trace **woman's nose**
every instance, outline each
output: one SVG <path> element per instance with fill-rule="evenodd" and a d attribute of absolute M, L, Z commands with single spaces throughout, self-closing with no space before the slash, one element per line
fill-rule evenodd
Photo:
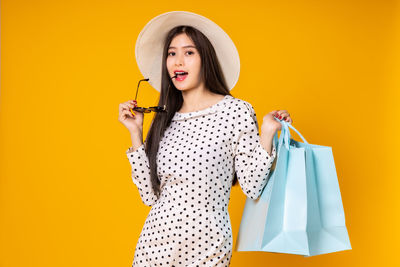
<path fill-rule="evenodd" d="M 179 55 L 181 56 L 177 56 L 176 59 L 175 65 L 176 64 L 178 66 L 182 65 L 183 63 L 183 56 Z"/>

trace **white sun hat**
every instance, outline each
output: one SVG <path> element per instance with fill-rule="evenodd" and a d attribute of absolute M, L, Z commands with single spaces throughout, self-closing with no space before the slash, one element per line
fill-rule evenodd
<path fill-rule="evenodd" d="M 161 72 L 164 41 L 168 32 L 176 26 L 185 25 L 193 26 L 204 34 L 209 40 L 213 46 L 225 77 L 229 90 L 233 88 L 238 81 L 240 70 L 240 60 L 238 52 L 235 45 L 227 33 L 215 23 L 209 19 L 205 17 L 195 13 L 184 11 L 171 11 L 159 15 L 150 20 L 140 32 L 136 41 L 135 51 L 135 55 L 138 66 L 144 78 L 148 78 L 150 83 L 156 90 L 160 92 L 161 84 Z"/>

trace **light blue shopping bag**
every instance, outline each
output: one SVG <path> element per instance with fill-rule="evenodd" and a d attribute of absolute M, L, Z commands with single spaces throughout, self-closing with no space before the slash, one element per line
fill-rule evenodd
<path fill-rule="evenodd" d="M 305 255 L 305 257 L 352 249 L 345 223 L 345 219 L 341 196 L 331 147 L 309 144 L 299 132 L 290 124 L 275 118 L 282 126 L 279 141 L 277 132 L 273 139 L 277 148 L 277 160 L 275 169 L 271 169 L 269 180 L 260 197 L 256 200 L 247 197 L 236 243 L 235 251 L 259 251 Z M 296 141 L 291 138 L 289 127 L 296 131 L 305 143 Z"/>

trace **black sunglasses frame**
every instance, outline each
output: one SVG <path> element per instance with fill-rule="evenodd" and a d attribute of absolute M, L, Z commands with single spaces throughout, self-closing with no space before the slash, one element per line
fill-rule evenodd
<path fill-rule="evenodd" d="M 135 111 L 137 111 L 142 113 L 159 112 L 167 112 L 166 105 L 162 106 L 164 107 L 159 106 L 145 107 L 136 107 L 132 109 Z M 145 79 L 143 79 L 139 80 L 137 87 L 135 98 L 135 102 L 137 98 L 138 91 L 140 84 L 141 81 L 149 81 L 149 78 Z M 170 88 L 170 83 L 169 86 Z M 168 90 L 169 92 L 169 87 Z"/>

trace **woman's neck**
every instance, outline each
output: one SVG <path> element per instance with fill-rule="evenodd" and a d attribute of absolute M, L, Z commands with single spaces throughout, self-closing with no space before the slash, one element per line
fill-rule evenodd
<path fill-rule="evenodd" d="M 205 109 L 217 103 L 224 98 L 224 95 L 222 95 L 210 92 L 204 93 L 190 92 L 186 92 L 186 94 L 182 93 L 183 99 L 183 104 L 181 108 L 178 112 L 181 113 L 186 113 Z"/>

